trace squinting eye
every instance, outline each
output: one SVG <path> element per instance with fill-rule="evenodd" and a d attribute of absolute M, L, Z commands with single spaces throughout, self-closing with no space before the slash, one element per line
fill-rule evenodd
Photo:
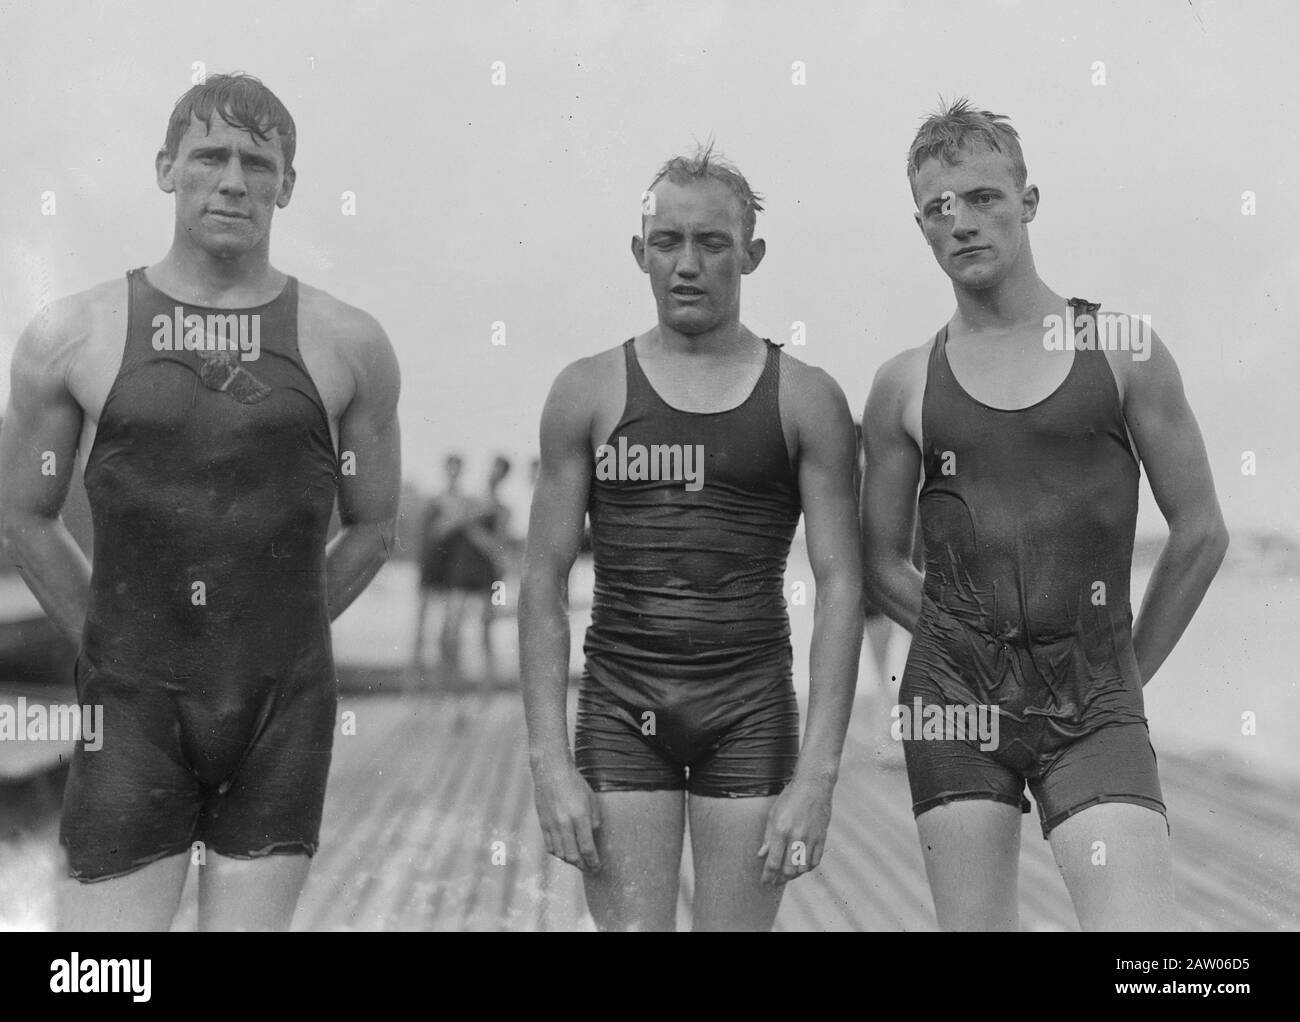
<path fill-rule="evenodd" d="M 987 204 L 992 201 L 994 197 L 989 193 L 982 193 L 977 196 L 975 202 L 983 204 Z"/>

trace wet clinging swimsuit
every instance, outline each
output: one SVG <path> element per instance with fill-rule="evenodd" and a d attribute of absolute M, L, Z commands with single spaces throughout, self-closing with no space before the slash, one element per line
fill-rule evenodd
<path fill-rule="evenodd" d="M 956 381 L 947 358 L 945 327 L 931 347 L 922 410 L 924 480 L 919 501 L 925 552 L 923 600 L 898 698 L 901 705 L 998 706 L 999 747 L 981 752 L 978 740 L 905 740 L 904 746 L 915 814 L 957 799 L 994 799 L 1029 810 L 1023 792 L 1026 779 L 1038 805 L 1044 836 L 1064 819 L 1098 802 L 1130 802 L 1165 812 L 1143 709 L 1142 686 L 1131 638 L 1130 572 L 1138 498 L 1139 467 L 1129 439 L 1116 384 L 1104 350 L 1079 348 L 1064 382 L 1048 398 L 1021 410 L 996 410 L 974 399 Z M 1099 307 L 1073 298 L 1076 326 Z"/>
<path fill-rule="evenodd" d="M 669 407 L 646 380 L 631 340 L 624 344 L 628 393 L 624 411 L 606 443 L 633 452 L 663 444 L 703 449 L 703 486 L 693 491 L 680 479 L 593 478 L 589 501 L 595 573 L 592 619 L 585 641 L 586 664 L 580 685 L 575 745 L 576 766 L 596 791 L 685 790 L 711 798 L 778 794 L 793 775 L 799 744 L 798 708 L 793 688 L 790 631 L 783 591 L 786 560 L 801 509 L 797 477 L 788 455 L 779 410 L 779 349 L 768 341 L 766 364 L 749 398 L 735 409 L 714 413 L 690 413 Z"/>
<path fill-rule="evenodd" d="M 81 704 L 103 704 L 103 745 L 97 752 L 77 745 L 66 790 L 61 832 L 73 875 L 84 882 L 116 877 L 202 842 L 208 851 L 239 858 L 316 851 L 337 702 L 326 599 L 325 542 L 339 475 L 327 415 L 298 349 L 298 287 L 293 277 L 274 301 L 251 309 L 213 310 L 180 303 L 156 290 L 138 269 L 128 274 L 129 322 L 121 365 L 104 407 L 84 475 L 94 522 L 94 559 L 89 606 L 75 678 Z M 178 305 L 186 315 L 259 315 L 260 355 L 249 362 L 222 352 L 155 349 L 157 316 L 173 320 Z"/>

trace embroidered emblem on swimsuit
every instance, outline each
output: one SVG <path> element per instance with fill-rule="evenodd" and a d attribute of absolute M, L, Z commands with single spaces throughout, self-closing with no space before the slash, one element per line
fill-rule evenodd
<path fill-rule="evenodd" d="M 257 404 L 271 394 L 271 389 L 240 364 L 239 353 L 230 351 L 208 352 L 199 351 L 202 363 L 199 375 L 204 385 L 213 390 L 230 394 L 242 404 Z"/>

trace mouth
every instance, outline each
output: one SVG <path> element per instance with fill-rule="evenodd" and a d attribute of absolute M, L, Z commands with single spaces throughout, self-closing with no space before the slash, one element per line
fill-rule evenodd
<path fill-rule="evenodd" d="M 679 298 L 684 299 L 690 299 L 702 297 L 707 293 L 696 287 L 688 285 L 679 285 L 670 289 L 670 293 Z"/>
<path fill-rule="evenodd" d="M 248 215 L 237 211 L 217 209 L 210 209 L 206 212 L 211 216 L 221 220 L 245 220 L 250 219 Z"/>
<path fill-rule="evenodd" d="M 987 246 L 973 246 L 960 249 L 953 253 L 953 257 L 956 258 L 989 250 Z"/>

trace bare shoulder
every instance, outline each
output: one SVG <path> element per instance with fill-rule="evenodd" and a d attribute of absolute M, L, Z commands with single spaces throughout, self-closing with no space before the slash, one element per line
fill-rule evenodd
<path fill-rule="evenodd" d="M 806 363 L 782 349 L 779 354 L 780 376 L 783 393 L 782 398 L 792 398 L 800 408 L 806 407 L 813 411 L 833 408 L 840 404 L 847 405 L 843 390 L 830 374 L 823 369 Z"/>
<path fill-rule="evenodd" d="M 608 389 L 618 387 L 620 394 L 626 374 L 622 347 L 620 346 L 580 358 L 566 365 L 556 377 L 551 392 L 551 401 L 560 400 L 567 405 L 594 407 Z"/>
<path fill-rule="evenodd" d="M 299 314 L 301 329 L 314 343 L 324 343 L 334 349 L 347 361 L 358 366 L 370 365 L 376 361 L 392 357 L 392 346 L 384 330 L 376 318 L 366 311 L 351 305 L 319 289 L 299 282 Z"/>
<path fill-rule="evenodd" d="M 75 317 L 86 317 L 92 322 L 97 322 L 108 316 L 119 315 L 124 317 L 128 310 L 128 286 L 125 274 L 103 282 L 59 301 L 66 304 L 69 314 Z"/>
<path fill-rule="evenodd" d="M 1150 315 L 1137 315 L 1119 310 L 1103 308 L 1094 313 L 1094 342 L 1105 354 L 1117 384 L 1121 399 L 1125 399 L 1131 390 L 1177 380 L 1178 372 L 1174 359 L 1168 348 L 1152 326 Z"/>
<path fill-rule="evenodd" d="M 575 451 L 599 444 L 614 426 L 622 410 L 626 391 L 624 357 L 621 346 L 578 359 L 565 366 L 556 377 L 547 398 L 542 419 L 543 454 L 550 443 L 558 443 Z"/>
<path fill-rule="evenodd" d="M 870 440 L 891 443 L 908 441 L 920 446 L 922 439 L 922 406 L 929 359 L 935 341 L 932 337 L 920 345 L 903 351 L 887 359 L 876 372 L 862 414 L 864 443 Z"/>
<path fill-rule="evenodd" d="M 299 346 L 304 362 L 320 393 L 333 426 L 350 409 L 362 410 L 381 419 L 390 420 L 395 416 L 401 383 L 399 366 L 391 343 L 379 322 L 367 312 L 344 302 L 323 291 L 299 282 Z"/>
<path fill-rule="evenodd" d="M 890 387 L 905 387 L 924 378 L 934 342 L 932 337 L 918 346 L 907 349 L 892 356 L 880 365 L 875 378 Z"/>
<path fill-rule="evenodd" d="M 118 277 L 71 295 L 53 300 L 38 310 L 22 334 L 14 354 L 15 370 L 41 376 L 64 378 L 84 362 L 95 362 L 100 355 L 114 360 L 120 357 L 127 321 L 128 291 L 125 277 Z"/>
<path fill-rule="evenodd" d="M 918 346 L 904 350 L 886 360 L 875 373 L 867 406 L 882 404 L 899 409 L 922 396 L 929 358 L 934 343 L 932 338 Z"/>
<path fill-rule="evenodd" d="M 782 426 L 791 462 L 803 465 L 809 456 L 821 451 L 809 464 L 838 456 L 835 452 L 847 454 L 853 446 L 855 434 L 846 398 L 838 382 L 825 370 L 808 364 L 782 350 L 779 355 L 780 380 L 779 393 Z"/>

